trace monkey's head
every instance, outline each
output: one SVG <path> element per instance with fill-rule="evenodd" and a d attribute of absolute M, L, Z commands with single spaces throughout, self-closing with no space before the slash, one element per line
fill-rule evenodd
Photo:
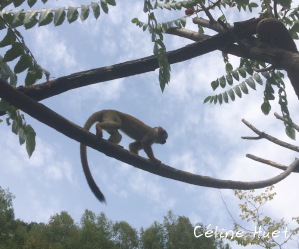
<path fill-rule="evenodd" d="M 168 134 L 167 134 L 166 130 L 165 130 L 161 127 L 155 127 L 156 133 L 155 143 L 164 144 L 166 143 L 166 139 L 168 138 Z"/>

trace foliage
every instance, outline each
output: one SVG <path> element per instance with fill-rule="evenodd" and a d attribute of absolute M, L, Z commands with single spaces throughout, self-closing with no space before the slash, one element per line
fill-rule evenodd
<path fill-rule="evenodd" d="M 285 86 L 283 81 L 284 75 L 279 68 L 268 72 L 257 72 L 253 74 L 253 69 L 260 69 L 261 65 L 263 69 L 266 65 L 262 62 L 254 61 L 240 58 L 240 67 L 236 70 L 233 71 L 231 64 L 226 61 L 226 69 L 227 75 L 211 82 L 212 89 L 215 90 L 220 85 L 223 89 L 226 85 L 226 81 L 229 85 L 233 85 L 233 78 L 238 81 L 241 77 L 245 79 L 244 81 L 232 88 L 222 93 L 207 97 L 204 101 L 204 103 L 210 102 L 215 104 L 218 103 L 220 104 L 229 102 L 229 98 L 234 102 L 236 94 L 240 99 L 243 93 L 248 95 L 248 86 L 253 89 L 256 90 L 255 82 L 262 85 L 263 81 L 261 76 L 266 79 L 264 94 L 264 101 L 260 108 L 265 115 L 268 115 L 271 109 L 271 105 L 269 101 L 275 99 L 275 93 L 273 86 L 278 87 L 278 93 L 279 103 L 281 107 L 282 114 L 285 119 L 284 123 L 286 133 L 290 138 L 295 139 L 295 131 L 293 123 L 288 110 L 288 106 L 287 95 L 285 91 Z M 299 7 L 289 11 L 291 0 L 277 2 L 287 9 L 279 12 L 279 17 L 286 26 L 290 28 L 290 34 L 294 39 L 298 39 L 299 27 Z M 226 3 L 230 6 L 236 5 L 240 12 L 242 6 L 245 11 L 244 1 L 229 1 Z M 269 14 L 269 10 L 264 2 L 261 2 L 262 14 Z M 247 77 L 246 72 L 251 76 Z"/>
<path fill-rule="evenodd" d="M 155 221 L 150 227 L 145 230 L 141 228 L 141 244 L 144 245 L 140 248 L 147 249 L 151 248 L 172 249 L 177 249 L 186 248 L 195 249 L 200 248 L 204 249 L 209 248 L 228 249 L 230 248 L 228 244 L 224 244 L 223 241 L 214 237 L 207 238 L 204 236 L 197 238 L 194 235 L 193 230 L 194 228 L 190 221 L 187 217 L 174 215 L 170 210 L 164 218 L 164 223 L 159 223 Z M 207 230 L 203 227 L 203 233 Z"/>
<path fill-rule="evenodd" d="M 217 7 L 222 10 L 228 7 L 230 11 L 235 8 L 239 11 L 247 11 L 247 7 L 250 12 L 255 8 L 261 7 L 262 14 L 270 15 L 269 10 L 264 1 L 258 3 L 247 0 L 231 0 L 219 1 L 214 6 L 210 7 L 208 13 L 207 7 L 203 7 L 206 1 L 202 0 L 188 1 L 172 1 L 170 0 L 158 1 L 144 0 L 144 11 L 149 13 L 148 18 L 148 25 L 135 18 L 131 21 L 145 31 L 149 26 L 149 32 L 151 33 L 154 44 L 154 54 L 157 56 L 159 64 L 159 78 L 162 91 L 164 90 L 165 86 L 170 80 L 170 67 L 166 55 L 166 47 L 163 41 L 163 34 L 172 28 L 180 28 L 185 27 L 187 18 L 190 18 L 192 14 L 202 11 L 209 14 L 210 21 L 214 22 L 212 12 Z M 261 65 L 264 69 L 265 63 L 261 62 L 240 58 L 240 65 L 235 71 L 225 56 L 226 70 L 227 74 L 211 82 L 212 89 L 216 90 L 219 85 L 223 88 L 227 85 L 233 85 L 234 79 L 239 82 L 240 78 L 244 79 L 241 83 L 227 90 L 222 93 L 207 97 L 203 103 L 229 103 L 229 99 L 235 101 L 236 95 L 241 99 L 244 94 L 249 94 L 248 86 L 256 91 L 256 83 L 262 85 L 264 76 L 266 83 L 264 93 L 264 102 L 261 106 L 262 111 L 266 116 L 271 110 L 270 100 L 274 100 L 275 96 L 272 85 L 276 85 L 278 89 L 278 96 L 281 109 L 285 122 L 286 133 L 290 138 L 295 139 L 295 129 L 287 107 L 287 96 L 284 87 L 283 79 L 284 75 L 279 69 L 274 70 L 270 73 L 254 72 L 254 68 L 259 69 Z M 282 0 L 276 2 L 287 9 L 279 12 L 279 16 L 286 26 L 290 28 L 290 32 L 294 39 L 298 39 L 299 27 L 299 7 L 289 11 L 292 0 Z M 186 8 L 186 15 L 179 19 L 163 23 L 158 23 L 153 11 L 157 9 L 172 10 L 180 10 Z M 223 11 L 223 15 L 219 19 L 227 21 Z M 199 26 L 200 33 L 204 33 L 204 28 Z"/>
<path fill-rule="evenodd" d="M 247 191 L 239 190 L 235 190 L 235 194 L 241 202 L 239 205 L 241 211 L 240 218 L 251 226 L 256 228 L 253 230 L 245 228 L 236 222 L 234 224 L 234 231 L 236 232 L 241 230 L 245 232 L 243 236 L 230 238 L 232 240 L 243 246 L 252 245 L 258 245 L 268 249 L 277 247 L 281 248 L 285 245 L 297 235 L 299 231 L 299 228 L 291 229 L 290 230 L 289 226 L 283 218 L 277 221 L 268 216 L 263 213 L 263 209 L 265 205 L 269 203 L 269 201 L 273 200 L 276 194 L 273 190 L 275 186 L 270 186 L 272 187 L 267 187 L 265 191 L 258 195 L 254 190 Z M 297 217 L 292 219 L 298 224 L 299 219 Z M 278 238 L 284 238 L 281 242 Z"/>
<path fill-rule="evenodd" d="M 28 11 L 20 10 L 3 10 L 3 8 L 11 4 L 18 7 L 25 3 L 25 0 L 10 0 L 0 4 L 0 30 L 7 30 L 6 34 L 0 42 L 0 47 L 6 51 L 3 57 L 0 56 L 0 78 L 8 83 L 12 86 L 16 88 L 19 74 L 26 72 L 25 81 L 25 86 L 30 86 L 34 84 L 44 76 L 49 80 L 50 74 L 47 70 L 40 66 L 27 46 L 22 35 L 16 28 L 22 26 L 26 29 L 30 29 L 37 25 L 40 26 L 48 25 L 52 23 L 56 26 L 61 25 L 66 19 L 70 24 L 80 18 L 84 22 L 88 17 L 92 8 L 95 19 L 99 18 L 101 8 L 106 15 L 109 10 L 109 6 L 116 6 L 115 0 L 102 0 L 98 3 L 92 2 L 88 5 L 82 5 L 78 7 L 69 6 L 67 9 L 63 7 L 55 9 L 29 10 Z M 26 149 L 30 158 L 35 148 L 35 133 L 32 127 L 25 122 L 24 116 L 20 114 L 18 110 L 1 99 L 0 104 L 0 111 L 5 112 L 10 116 L 7 119 L 7 124 L 10 125 L 12 120 L 12 131 L 19 136 L 19 141 L 22 146 L 26 141 Z M 27 0 L 26 3 L 31 8 L 38 2 L 35 0 Z M 13 69 L 11 69 L 13 61 L 15 63 Z M 47 0 L 41 1 L 46 4 Z"/>
<path fill-rule="evenodd" d="M 170 80 L 170 74 L 171 68 L 167 58 L 166 51 L 166 47 L 163 41 L 163 33 L 164 33 L 171 28 L 176 27 L 180 28 L 185 27 L 186 23 L 185 17 L 175 20 L 163 23 L 158 23 L 158 22 L 154 13 L 154 10 L 159 8 L 169 10 L 173 9 L 174 10 L 181 10 L 182 7 L 186 7 L 194 5 L 188 1 L 179 2 L 173 1 L 167 1 L 163 4 L 157 1 L 156 0 L 154 6 L 151 2 L 151 0 L 144 0 L 144 12 L 148 14 L 148 23 L 146 24 L 141 21 L 137 18 L 132 19 L 132 23 L 134 23 L 145 31 L 147 28 L 151 36 L 152 42 L 154 42 L 154 47 L 153 52 L 157 57 L 158 62 L 159 66 L 159 79 L 161 90 L 164 91 L 166 84 L 168 84 Z"/>
<path fill-rule="evenodd" d="M 210 102 L 216 104 L 229 103 L 229 99 L 235 102 L 236 95 L 240 98 L 242 98 L 242 94 L 248 94 L 249 92 L 248 87 L 256 91 L 256 83 L 262 85 L 265 79 L 266 81 L 264 93 L 264 101 L 261 107 L 262 112 L 266 115 L 270 114 L 271 108 L 270 100 L 272 102 L 275 98 L 275 93 L 274 86 L 278 89 L 279 102 L 284 119 L 286 133 L 290 138 L 295 139 L 295 135 L 296 135 L 293 122 L 290 116 L 288 108 L 287 94 L 285 90 L 285 85 L 283 80 L 284 74 L 279 70 L 274 70 L 270 72 L 254 72 L 253 68 L 257 68 L 257 64 L 246 59 L 241 59 L 240 67 L 234 70 L 232 66 L 228 61 L 226 64 L 226 70 L 227 74 L 211 82 L 211 86 L 214 91 L 219 87 L 224 88 L 228 85 L 232 86 L 234 84 L 234 80 L 239 81 L 242 77 L 244 81 L 224 92 L 213 96 L 208 96 L 204 101 L 204 103 Z"/>
<path fill-rule="evenodd" d="M 6 102 L 2 100 L 0 100 L 0 111 L 5 111 L 9 115 L 6 119 L 7 124 L 10 125 L 12 124 L 12 132 L 19 136 L 19 141 L 20 145 L 26 143 L 26 149 L 29 156 L 29 158 L 32 154 L 35 148 L 36 143 L 35 142 L 35 138 L 36 134 L 32 127 L 29 125 L 27 125 L 23 114 L 20 114 L 19 110 L 18 110 L 14 107 L 10 105 Z"/>
<path fill-rule="evenodd" d="M 113 222 L 106 217 L 104 213 L 97 215 L 86 209 L 78 226 L 67 212 L 63 211 L 59 214 L 53 215 L 47 224 L 41 223 L 26 223 L 19 220 L 15 220 L 12 203 L 13 195 L 7 190 L 3 190 L 0 186 L 0 249 L 32 248 L 75 249 L 112 248 L 110 249 L 124 248 L 131 249 L 135 248 L 150 249 L 179 249 L 184 248 L 195 249 L 230 249 L 229 245 L 216 238 L 196 238 L 193 234 L 193 226 L 187 217 L 181 216 L 175 216 L 171 211 L 164 218 L 164 222 L 161 224 L 155 221 L 149 228 L 141 228 L 140 233 L 125 221 Z"/>

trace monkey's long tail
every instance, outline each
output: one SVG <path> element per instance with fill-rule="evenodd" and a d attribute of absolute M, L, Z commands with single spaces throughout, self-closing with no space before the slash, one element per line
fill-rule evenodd
<path fill-rule="evenodd" d="M 84 173 L 89 186 L 93 193 L 100 202 L 106 203 L 105 197 L 97 185 L 92 176 L 89 166 L 87 158 L 87 152 L 86 147 L 85 145 L 81 143 L 80 146 L 80 151 L 81 161 Z"/>

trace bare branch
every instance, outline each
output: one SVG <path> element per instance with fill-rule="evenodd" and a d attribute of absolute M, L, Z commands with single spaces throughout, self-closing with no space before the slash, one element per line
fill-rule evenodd
<path fill-rule="evenodd" d="M 266 164 L 271 166 L 282 170 L 286 170 L 288 167 L 284 165 L 280 164 L 276 162 L 270 161 L 272 160 L 267 160 L 253 155 L 251 154 L 246 154 L 246 158 L 247 157 L 253 160 Z M 299 167 L 297 167 L 293 172 L 295 173 L 299 173 Z"/>
<path fill-rule="evenodd" d="M 257 188 L 261 188 L 272 185 L 286 178 L 299 164 L 299 159 L 294 161 L 284 172 L 272 178 L 263 181 L 245 182 L 217 179 L 205 176 L 197 175 L 170 167 L 166 165 L 157 165 L 146 159 L 133 154 L 125 150 L 118 146 L 116 146 L 103 139 L 99 139 L 96 135 L 90 133 L 56 113 L 42 104 L 39 103 L 22 93 L 18 91 L 0 79 L 0 97 L 9 103 L 20 109 L 34 118 L 47 125 L 70 138 L 75 140 L 103 153 L 108 156 L 129 164 L 135 167 L 160 176 L 187 183 L 195 185 L 215 188 L 234 189 L 241 189 L 245 190 Z"/>
<path fill-rule="evenodd" d="M 259 137 L 254 139 L 260 139 L 264 138 L 278 145 L 294 151 L 299 152 L 299 147 L 282 141 L 264 132 L 262 132 L 260 131 L 247 121 L 244 119 L 242 119 L 242 122 L 247 126 L 254 132 L 258 135 L 259 135 Z M 244 139 L 248 139 L 248 137 L 241 137 Z"/>
<path fill-rule="evenodd" d="M 217 22 L 216 21 L 209 11 L 209 9 L 207 9 L 204 5 L 204 4 L 199 3 L 199 5 L 200 5 L 202 9 L 205 13 L 209 19 L 211 21 L 208 21 L 212 24 Z"/>
<path fill-rule="evenodd" d="M 221 25 L 217 22 L 213 23 L 210 23 L 210 21 L 200 17 L 194 17 L 193 19 L 193 23 L 201 26 L 204 27 L 211 29 L 219 33 L 221 33 L 225 32 L 225 31 Z"/>
<path fill-rule="evenodd" d="M 277 113 L 275 111 L 274 115 L 276 118 L 282 121 L 286 122 L 286 120 L 281 116 Z M 298 133 L 299 131 L 299 126 L 294 123 L 293 122 L 293 126 L 297 131 Z"/>
<path fill-rule="evenodd" d="M 202 41 L 207 39 L 211 37 L 212 36 L 210 36 L 189 30 L 181 28 L 171 28 L 166 31 L 167 34 L 170 34 L 178 36 L 189 39 L 195 41 Z"/>

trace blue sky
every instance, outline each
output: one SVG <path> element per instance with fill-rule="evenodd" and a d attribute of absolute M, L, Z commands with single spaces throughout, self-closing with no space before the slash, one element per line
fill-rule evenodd
<path fill-rule="evenodd" d="M 165 145 L 154 145 L 153 149 L 157 158 L 167 165 L 194 173 L 224 179 L 251 181 L 266 179 L 282 173 L 278 170 L 247 159 L 244 154 L 249 153 L 288 165 L 294 160 L 297 154 L 265 141 L 243 141 L 240 136 L 255 135 L 240 121 L 243 117 L 259 129 L 291 143 L 284 133 L 284 126 L 280 121 L 276 121 L 273 115 L 274 111 L 279 112 L 279 107 L 274 100 L 270 116 L 264 116 L 260 109 L 263 96 L 263 86 L 257 86 L 257 91 L 249 90 L 250 94 L 228 105 L 216 106 L 202 103 L 206 96 L 213 94 L 210 82 L 225 73 L 221 52 L 215 52 L 178 64 L 172 65 L 171 81 L 162 94 L 160 90 L 157 71 L 85 87 L 67 92 L 41 102 L 81 127 L 93 112 L 103 109 L 116 109 L 135 116 L 151 126 L 163 126 L 170 136 Z M 107 199 L 107 205 L 100 204 L 89 189 L 82 171 L 79 154 L 79 144 L 26 115 L 27 122 L 33 126 L 37 134 L 37 148 L 29 160 L 24 147 L 18 144 L 18 139 L 3 122 L 0 126 L 1 133 L 0 154 L 2 159 L 0 179 L 1 187 L 8 188 L 17 198 L 13 201 L 16 217 L 28 222 L 47 222 L 50 216 L 65 210 L 78 222 L 85 209 L 98 213 L 103 212 L 112 220 L 125 220 L 136 228 L 149 226 L 155 220 L 162 221 L 168 210 L 172 210 L 175 214 L 187 216 L 194 223 L 201 222 L 229 230 L 234 225 L 219 195 L 223 196 L 235 218 L 238 220 L 238 201 L 231 190 L 220 190 L 194 186 L 153 175 L 130 166 L 92 150 L 88 149 L 88 158 L 94 177 Z M 51 72 L 51 77 L 55 78 L 76 72 L 110 65 L 151 55 L 153 46 L 148 33 L 141 30 L 131 23 L 131 19 L 135 17 L 147 21 L 143 11 L 142 1 L 117 2 L 117 7 L 111 8 L 108 15 L 102 13 L 98 21 L 91 17 L 86 22 L 77 21 L 71 25 L 67 23 L 55 28 L 51 25 L 22 32 L 26 42 L 40 64 Z M 289 220 L 298 214 L 298 193 L 299 181 L 294 174 L 276 185 L 277 197 L 263 211 L 270 216 Z M 298 123 L 298 101 L 290 84 L 286 83 L 289 100 L 289 107 L 294 121 Z M 169 50 L 186 45 L 191 41 L 165 34 L 165 40 Z M 45 7 L 79 5 L 84 1 L 56 1 Z M 184 14 L 183 10 L 178 12 L 168 12 L 171 17 L 176 16 L 180 17 Z M 125 136 L 121 143 L 126 149 L 131 140 Z M 246 15 L 240 15 L 240 19 L 236 20 L 233 15 L 229 15 L 232 21 L 246 20 Z M 186 28 L 197 30 L 190 19 Z M 231 62 L 238 66 L 238 59 L 230 56 Z"/>

